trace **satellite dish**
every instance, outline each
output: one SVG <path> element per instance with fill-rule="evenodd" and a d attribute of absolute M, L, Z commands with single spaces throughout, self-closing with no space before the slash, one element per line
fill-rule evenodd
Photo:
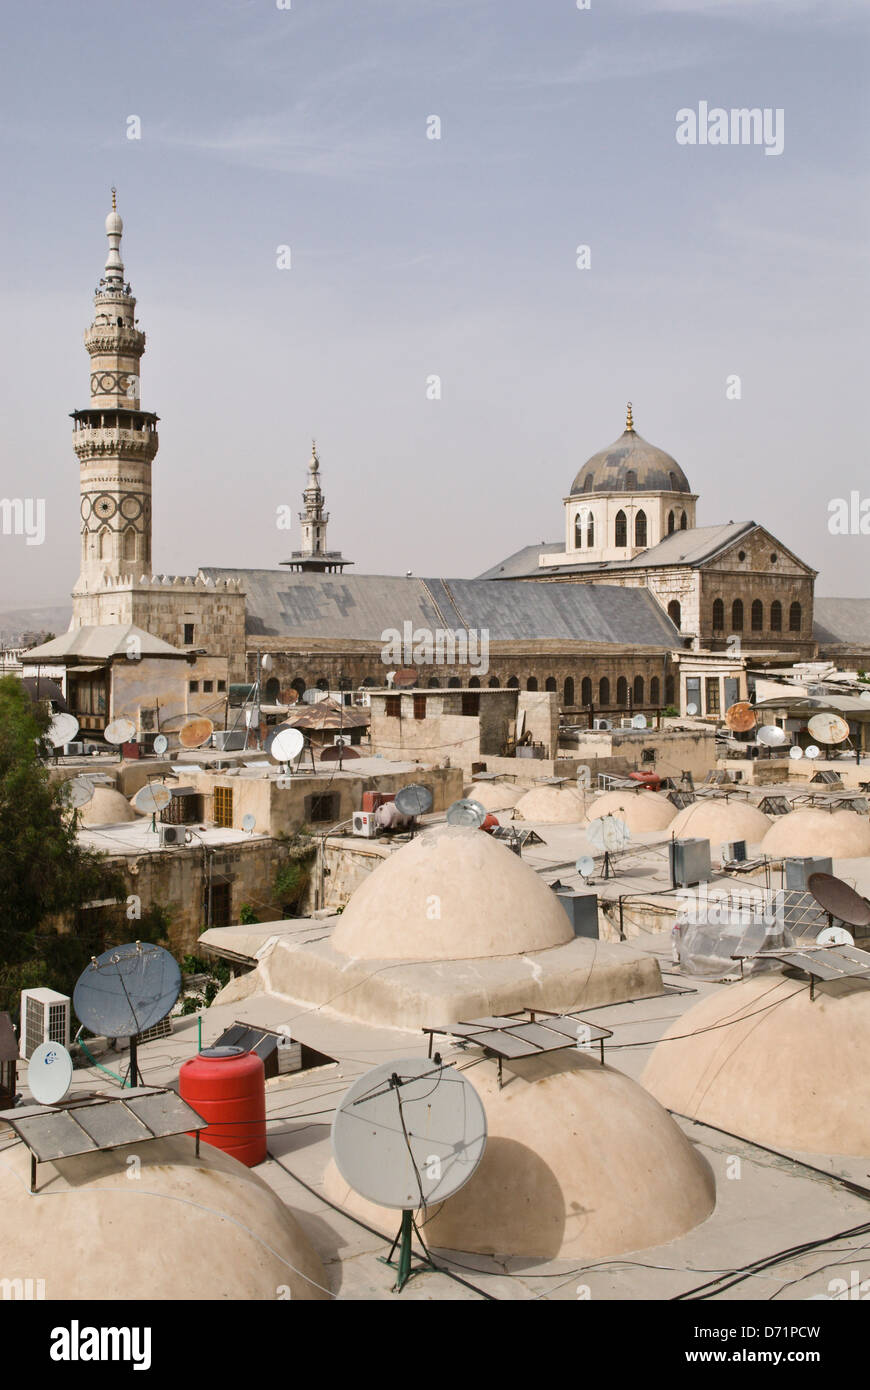
<path fill-rule="evenodd" d="M 785 743 L 787 739 L 786 731 L 778 726 L 774 725 L 765 725 L 758 728 L 757 738 L 758 742 L 765 746 L 772 747 L 778 747 Z"/>
<path fill-rule="evenodd" d="M 811 894 L 823 909 L 833 917 L 852 926 L 862 928 L 870 926 L 870 903 L 841 879 L 825 873 L 813 873 L 807 877 L 807 886 Z"/>
<path fill-rule="evenodd" d="M 41 1105 L 55 1105 L 66 1096 L 71 1086 L 73 1071 L 72 1061 L 69 1053 L 64 1046 L 56 1042 L 44 1042 L 36 1047 L 29 1061 L 27 1079 L 27 1083 L 34 1099 Z"/>
<path fill-rule="evenodd" d="M 95 790 L 94 784 L 84 777 L 75 777 L 66 786 L 68 804 L 75 809 L 79 808 L 87 804 L 92 798 Z"/>
<path fill-rule="evenodd" d="M 46 738 L 53 748 L 61 747 L 73 741 L 79 731 L 79 721 L 70 713 L 58 713 L 53 716 L 46 733 Z"/>
<path fill-rule="evenodd" d="M 134 807 L 144 815 L 153 815 L 166 809 L 171 804 L 171 789 L 159 783 L 148 783 L 140 788 L 132 799 Z"/>
<path fill-rule="evenodd" d="M 418 678 L 418 671 L 414 668 L 401 668 L 395 673 L 393 683 L 396 687 L 403 688 L 408 688 L 416 685 Z"/>
<path fill-rule="evenodd" d="M 241 824 L 242 829 L 250 834 L 254 830 L 256 823 L 255 815 L 248 813 L 243 816 Z"/>
<path fill-rule="evenodd" d="M 687 714 L 690 716 L 694 716 L 698 714 L 698 708 L 697 704 L 694 703 L 687 705 Z"/>
<path fill-rule="evenodd" d="M 581 856 L 576 862 L 576 870 L 581 877 L 588 878 L 594 870 L 594 860 L 589 856 Z"/>
<path fill-rule="evenodd" d="M 486 818 L 487 811 L 480 803 L 472 799 L 466 798 L 455 801 L 448 809 L 446 815 L 447 822 L 452 825 L 467 826 L 477 828 L 481 826 Z"/>
<path fill-rule="evenodd" d="M 410 817 L 414 817 L 428 813 L 432 808 L 434 801 L 433 794 L 429 788 L 420 784 L 408 784 L 400 789 L 395 795 L 394 803 L 401 814 Z"/>
<path fill-rule="evenodd" d="M 272 760 L 279 763 L 287 763 L 296 759 L 303 751 L 305 742 L 303 733 L 298 729 L 286 727 L 279 730 L 272 740 L 269 755 Z"/>
<path fill-rule="evenodd" d="M 855 946 L 854 936 L 845 928 L 840 926 L 831 926 L 820 932 L 816 938 L 816 945 L 829 946 Z"/>
<path fill-rule="evenodd" d="M 169 744 L 168 738 L 163 734 L 159 734 L 154 738 L 153 747 L 154 754 L 162 755 L 168 750 Z"/>
<path fill-rule="evenodd" d="M 332 1125 L 332 1145 L 337 1167 L 351 1188 L 369 1201 L 385 1207 L 407 1211 L 441 1202 L 465 1186 L 479 1165 L 486 1145 L 486 1116 L 478 1093 L 462 1073 L 433 1059 L 418 1056 L 386 1062 L 359 1076 L 339 1103 Z"/>
<path fill-rule="evenodd" d="M 648 725 L 647 717 L 641 713 L 632 716 L 632 727 L 636 729 L 646 729 Z"/>
<path fill-rule="evenodd" d="M 747 732 L 755 727 L 757 722 L 756 714 L 753 707 L 746 701 L 733 704 L 725 711 L 724 720 L 726 726 L 734 732 Z"/>
<path fill-rule="evenodd" d="M 117 746 L 134 740 L 137 732 L 137 726 L 130 718 L 122 717 L 109 723 L 104 730 L 104 739 L 111 744 Z"/>
<path fill-rule="evenodd" d="M 73 995 L 74 1010 L 80 1022 L 97 1036 L 132 1037 L 157 1024 L 170 1012 L 180 993 L 181 975 L 177 962 L 164 948 L 146 943 L 134 942 L 111 948 L 92 960 L 79 977 Z"/>
<path fill-rule="evenodd" d="M 789 749 L 789 757 L 793 760 L 800 760 L 803 756 L 803 751 L 801 747 L 796 744 Z"/>
<path fill-rule="evenodd" d="M 814 744 L 809 744 L 804 751 L 805 757 L 809 759 L 814 760 L 818 758 L 820 754 L 820 749 Z"/>
<path fill-rule="evenodd" d="M 830 713 L 821 713 L 812 716 L 808 722 L 808 730 L 812 737 L 822 743 L 829 745 L 843 743 L 849 736 L 849 724 L 838 715 Z"/>
<path fill-rule="evenodd" d="M 328 692 L 315 687 L 306 689 L 302 694 L 302 701 L 307 704 L 314 704 L 322 701 L 328 697 Z"/>
<path fill-rule="evenodd" d="M 205 716 L 196 716 L 189 719 L 181 726 L 178 735 L 180 745 L 186 749 L 193 749 L 205 745 L 211 737 L 214 731 L 214 725 L 212 720 Z"/>
<path fill-rule="evenodd" d="M 631 840 L 630 832 L 626 823 L 617 817 L 610 815 L 606 815 L 592 820 L 586 829 L 586 835 L 590 842 L 598 848 L 605 851 L 612 852 L 625 848 Z"/>

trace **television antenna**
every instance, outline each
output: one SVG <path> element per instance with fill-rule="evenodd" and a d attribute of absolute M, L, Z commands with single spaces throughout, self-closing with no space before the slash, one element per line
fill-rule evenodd
<path fill-rule="evenodd" d="M 126 717 L 119 717 L 108 724 L 104 731 L 104 738 L 106 742 L 119 748 L 119 761 L 121 758 L 120 746 L 133 741 L 136 735 L 137 727 L 133 720 Z"/>
<path fill-rule="evenodd" d="M 45 736 L 52 748 L 56 749 L 74 741 L 79 731 L 79 721 L 70 713 L 62 712 L 54 715 L 50 722 Z"/>
<path fill-rule="evenodd" d="M 648 728 L 648 721 L 646 715 L 639 713 L 632 717 L 631 723 L 633 728 L 641 730 Z"/>
<path fill-rule="evenodd" d="M 410 783 L 399 789 L 394 798 L 394 803 L 401 814 L 408 817 L 415 818 L 430 812 L 434 803 L 433 793 L 426 785 Z"/>
<path fill-rule="evenodd" d="M 855 942 L 854 937 L 844 926 L 829 926 L 821 931 L 816 938 L 816 945 L 825 946 L 854 946 Z"/>
<path fill-rule="evenodd" d="M 814 744 L 809 744 L 804 751 L 804 756 L 809 759 L 814 760 L 820 756 L 820 749 Z"/>
<path fill-rule="evenodd" d="M 480 1163 L 486 1144 L 486 1117 L 480 1097 L 466 1077 L 435 1054 L 434 1058 L 415 1057 L 386 1062 L 358 1077 L 341 1100 L 333 1120 L 331 1136 L 334 1156 L 339 1172 L 352 1189 L 369 1201 L 402 1212 L 401 1226 L 384 1262 L 396 1269 L 397 1277 L 392 1291 L 399 1293 L 413 1274 L 435 1268 L 414 1220 L 414 1211 L 448 1199 L 468 1182 Z M 412 1270 L 412 1239 L 415 1229 L 426 1257 Z M 392 1260 L 398 1246 L 398 1260 Z"/>
<path fill-rule="evenodd" d="M 870 903 L 846 883 L 835 876 L 820 872 L 809 875 L 807 881 L 809 891 L 822 908 L 829 914 L 829 925 L 833 925 L 833 919 L 858 928 L 870 927 Z"/>
<path fill-rule="evenodd" d="M 756 727 L 757 717 L 752 705 L 745 701 L 741 701 L 729 706 L 724 715 L 724 721 L 727 727 L 734 732 L 747 732 Z"/>
<path fill-rule="evenodd" d="M 783 745 L 787 739 L 787 735 L 785 730 L 776 725 L 764 725 L 758 728 L 757 741 L 761 744 L 768 747 L 778 747 Z"/>
<path fill-rule="evenodd" d="M 480 803 L 470 798 L 464 798 L 456 801 L 449 807 L 446 813 L 446 821 L 451 825 L 480 828 L 487 816 L 486 808 Z"/>
<path fill-rule="evenodd" d="M 214 722 L 206 716 L 195 716 L 185 721 L 179 730 L 178 736 L 181 747 L 189 750 L 204 746 L 211 738 L 214 732 Z"/>
<path fill-rule="evenodd" d="M 156 833 L 156 814 L 165 810 L 170 804 L 172 799 L 170 789 L 161 783 L 153 782 L 143 786 L 137 791 L 132 799 L 135 809 L 144 815 L 152 815 L 152 832 Z"/>
<path fill-rule="evenodd" d="M 160 733 L 155 736 L 153 743 L 153 751 L 158 755 L 163 755 L 168 750 L 169 744 L 168 737 L 164 734 Z"/>
<path fill-rule="evenodd" d="M 594 870 L 594 859 L 590 856 L 582 856 L 577 859 L 575 867 L 578 874 L 584 879 L 591 880 L 591 876 Z"/>
<path fill-rule="evenodd" d="M 803 758 L 803 750 L 799 745 L 795 745 L 790 748 L 789 754 L 790 759 L 797 761 Z"/>
<path fill-rule="evenodd" d="M 321 702 L 328 698 L 328 692 L 316 687 L 312 687 L 303 691 L 301 698 L 304 703 L 311 705 Z"/>
<path fill-rule="evenodd" d="M 167 1016 L 178 998 L 181 988 L 181 974 L 178 964 L 166 949 L 137 941 L 109 949 L 91 960 L 79 977 L 74 989 L 73 1006 L 79 1021 L 97 1036 L 128 1037 L 130 1042 L 130 1087 L 138 1086 L 137 1046 L 138 1036 Z"/>
<path fill-rule="evenodd" d="M 808 730 L 813 738 L 826 745 L 837 745 L 848 740 L 850 732 L 848 722 L 834 713 L 819 713 L 811 717 L 808 721 Z"/>
<path fill-rule="evenodd" d="M 689 716 L 694 716 L 698 714 L 698 707 L 696 703 L 692 703 L 686 706 L 686 711 Z"/>
<path fill-rule="evenodd" d="M 252 833 L 256 824 L 256 818 L 252 813 L 247 813 L 242 817 L 241 828 L 248 833 Z"/>
<path fill-rule="evenodd" d="M 288 726 L 283 726 L 277 730 L 270 744 L 267 739 L 268 754 L 271 760 L 276 763 L 287 764 L 297 759 L 304 750 L 305 742 L 304 736 L 301 730 Z"/>
<path fill-rule="evenodd" d="M 85 777 L 76 777 L 66 784 L 67 803 L 75 810 L 84 806 L 92 799 L 95 789 L 94 784 Z"/>
<path fill-rule="evenodd" d="M 44 1042 L 35 1049 L 31 1056 L 28 1067 L 27 1084 L 35 1101 L 41 1105 L 57 1105 L 68 1093 L 72 1082 L 73 1068 L 71 1057 L 66 1048 L 57 1042 Z"/>
<path fill-rule="evenodd" d="M 410 688 L 416 685 L 418 680 L 418 673 L 416 668 L 405 667 L 407 668 L 400 668 L 394 675 L 393 686 L 404 689 Z"/>
<path fill-rule="evenodd" d="M 604 854 L 603 878 L 608 880 L 612 875 L 611 855 L 626 848 L 631 840 L 630 829 L 624 821 L 612 815 L 606 815 L 592 820 L 586 828 L 586 838 Z"/>

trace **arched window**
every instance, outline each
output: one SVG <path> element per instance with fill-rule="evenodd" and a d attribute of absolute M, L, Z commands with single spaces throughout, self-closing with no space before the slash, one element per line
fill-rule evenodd
<path fill-rule="evenodd" d="M 563 703 L 567 706 L 574 706 L 575 700 L 575 692 L 574 681 L 572 677 L 566 677 L 564 684 Z"/>
<path fill-rule="evenodd" d="M 329 685 L 328 681 L 326 677 L 321 677 L 316 681 L 317 688 L 323 691 L 327 691 L 329 689 Z"/>
<path fill-rule="evenodd" d="M 628 682 L 624 676 L 620 676 L 617 681 L 616 692 L 616 703 L 619 707 L 623 707 L 627 706 L 628 700 Z"/>
<path fill-rule="evenodd" d="M 111 558 L 111 532 L 107 527 L 103 527 L 99 534 L 98 547 L 98 555 L 101 560 L 107 560 Z"/>
<path fill-rule="evenodd" d="M 681 514 L 680 523 L 680 529 L 685 531 L 688 527 L 688 520 L 687 513 L 684 509 Z"/>
<path fill-rule="evenodd" d="M 448 688 L 456 688 L 460 687 L 461 683 L 459 677 L 453 676 L 448 679 Z"/>
<path fill-rule="evenodd" d="M 480 679 L 475 676 L 470 678 L 468 683 L 470 688 L 480 688 Z"/>
<path fill-rule="evenodd" d="M 668 514 L 667 525 L 667 531 L 668 535 L 672 534 L 675 529 L 675 515 L 673 510 L 670 510 Z"/>
<path fill-rule="evenodd" d="M 137 534 L 134 527 L 130 526 L 125 529 L 123 540 L 123 559 L 128 560 L 135 561 L 137 554 Z"/>
<path fill-rule="evenodd" d="M 660 701 L 660 682 L 658 677 L 652 677 L 650 681 L 650 704 L 658 708 Z"/>
<path fill-rule="evenodd" d="M 633 470 L 627 470 L 625 477 L 625 490 L 631 492 L 635 491 L 637 488 L 637 473 Z"/>
<path fill-rule="evenodd" d="M 666 706 L 673 707 L 675 694 L 674 679 L 673 675 L 666 676 L 665 691 L 665 700 Z"/>
<path fill-rule="evenodd" d="M 734 631 L 739 632 L 743 630 L 744 624 L 744 612 L 742 600 L 736 598 L 732 604 L 731 624 Z"/>
<path fill-rule="evenodd" d="M 493 689 L 500 688 L 500 682 L 498 677 L 492 676 L 488 683 L 489 688 Z"/>
<path fill-rule="evenodd" d="M 782 606 L 779 601 L 775 600 L 771 603 L 770 614 L 770 627 L 771 631 L 778 632 L 782 632 Z"/>
<path fill-rule="evenodd" d="M 592 702 L 592 684 L 591 679 L 587 676 L 582 679 L 581 686 L 581 703 L 586 706 Z"/>
<path fill-rule="evenodd" d="M 615 523 L 615 546 L 624 548 L 627 544 L 627 524 L 626 515 L 624 511 L 620 509 L 616 514 Z"/>
<path fill-rule="evenodd" d="M 427 683 L 428 688 L 440 688 L 440 681 L 438 677 L 432 676 L 434 677 L 430 677 Z"/>
<path fill-rule="evenodd" d="M 534 692 L 538 691 L 538 682 L 536 677 L 530 676 L 527 681 L 526 690 Z"/>
<path fill-rule="evenodd" d="M 634 679 L 633 686 L 633 701 L 635 705 L 642 705 L 644 702 L 644 679 L 641 675 L 637 675 Z"/>
<path fill-rule="evenodd" d="M 266 682 L 264 694 L 266 703 L 273 704 L 278 703 L 280 696 L 280 683 L 277 677 L 272 677 Z"/>
<path fill-rule="evenodd" d="M 751 629 L 754 633 L 763 631 L 763 605 L 761 600 L 757 599 L 752 602 L 751 609 Z"/>
<path fill-rule="evenodd" d="M 581 549 L 583 544 L 583 512 L 577 512 L 575 519 L 575 526 L 574 549 Z"/>
<path fill-rule="evenodd" d="M 545 683 L 545 691 L 550 692 L 555 692 L 557 689 L 557 685 L 555 677 L 551 676 L 547 676 Z"/>
<path fill-rule="evenodd" d="M 296 691 L 300 697 L 306 688 L 307 688 L 305 683 L 299 676 L 291 682 L 291 688 Z M 374 686 L 376 684 L 374 680 L 369 678 L 362 683 L 365 685 L 370 685 Z"/>
<path fill-rule="evenodd" d="M 591 511 L 587 514 L 586 537 L 586 548 L 594 548 L 595 529 L 594 518 Z"/>
<path fill-rule="evenodd" d="M 607 677 L 602 677 L 599 682 L 599 705 L 607 707 L 610 703 L 610 685 Z"/>
<path fill-rule="evenodd" d="M 802 624 L 802 610 L 799 602 L 794 602 L 790 605 L 789 614 L 789 630 L 792 632 L 800 632 Z"/>
<path fill-rule="evenodd" d="M 725 612 L 724 601 L 720 598 L 713 600 L 712 611 L 712 627 L 715 632 L 723 632 L 725 624 Z"/>
<path fill-rule="evenodd" d="M 647 519 L 644 510 L 639 510 L 635 519 L 635 546 L 646 548 L 647 545 Z"/>
<path fill-rule="evenodd" d="M 585 492 L 589 492 L 593 491 L 593 478 L 590 473 L 585 479 L 583 491 Z"/>
<path fill-rule="evenodd" d="M 667 611 L 669 617 L 676 627 L 680 630 L 681 624 L 681 604 L 676 600 L 671 600 L 668 605 Z"/>
<path fill-rule="evenodd" d="M 675 473 L 672 471 L 669 472 L 669 477 L 671 488 L 671 490 L 675 492 L 679 491 L 677 478 Z"/>
<path fill-rule="evenodd" d="M 519 688 L 519 678 L 515 675 L 513 675 L 508 678 L 507 684 L 507 688 Z"/>

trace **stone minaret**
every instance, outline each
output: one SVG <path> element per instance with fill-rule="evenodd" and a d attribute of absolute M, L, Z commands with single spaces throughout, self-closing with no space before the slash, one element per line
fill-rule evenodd
<path fill-rule="evenodd" d="M 344 559 L 339 552 L 328 552 L 326 541 L 329 513 L 324 510 L 325 503 L 320 483 L 319 462 L 315 441 L 312 441 L 312 452 L 308 467 L 309 476 L 307 485 L 303 492 L 304 510 L 298 514 L 301 525 L 301 550 L 292 552 L 290 561 L 281 562 L 295 571 L 308 572 L 340 572 L 351 562 Z"/>
<path fill-rule="evenodd" d="M 104 275 L 95 291 L 95 318 L 83 337 L 90 359 L 90 406 L 74 412 L 74 446 L 80 465 L 81 543 L 81 572 L 73 594 L 74 606 L 84 611 L 89 606 L 85 596 L 94 593 L 105 580 L 151 573 L 151 463 L 158 449 L 157 415 L 140 410 L 140 361 L 145 349 L 145 334 L 138 329 L 135 314 L 136 301 L 125 278 L 120 248 L 123 225 L 112 189 L 112 207 L 105 224 L 109 246 Z"/>

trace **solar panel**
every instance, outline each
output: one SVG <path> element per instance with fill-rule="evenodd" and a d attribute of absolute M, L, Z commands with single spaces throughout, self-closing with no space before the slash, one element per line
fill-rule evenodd
<path fill-rule="evenodd" d="M 491 838 L 503 840 L 515 840 L 522 847 L 528 844 L 541 844 L 546 842 L 533 829 L 519 829 L 510 824 L 497 826 L 490 832 Z"/>
<path fill-rule="evenodd" d="M 785 928 L 797 939 L 813 938 L 828 925 L 828 915 L 809 891 L 800 889 L 783 889 L 781 893 Z"/>
<path fill-rule="evenodd" d="M 759 803 L 759 810 L 768 815 L 775 816 L 788 814 L 792 808 L 787 797 L 779 795 L 764 796 Z"/>
<path fill-rule="evenodd" d="M 681 810 L 695 801 L 695 794 L 692 792 L 673 790 L 668 793 L 668 798 L 677 809 Z"/>
<path fill-rule="evenodd" d="M 601 1042 L 603 1064 L 603 1039 L 612 1036 L 612 1031 L 590 1023 L 574 1014 L 550 1015 L 525 1009 L 520 1015 L 486 1017 L 437 1028 L 424 1028 L 424 1033 L 430 1034 L 430 1056 L 433 1035 L 437 1033 L 459 1038 L 482 1048 L 498 1058 L 501 1077 L 501 1060 L 540 1055 L 547 1052 L 577 1047 L 581 1039 L 584 1046 L 592 1042 Z"/>
<path fill-rule="evenodd" d="M 796 950 L 770 953 L 776 958 L 788 965 L 824 980 L 835 980 L 860 976 L 870 976 L 870 954 L 853 947 L 830 947 L 815 951 L 804 951 Z"/>
<path fill-rule="evenodd" d="M 828 770 L 822 770 L 814 774 L 811 779 L 811 783 L 821 783 L 830 785 L 839 784 L 841 780 L 835 770 L 830 769 Z"/>

